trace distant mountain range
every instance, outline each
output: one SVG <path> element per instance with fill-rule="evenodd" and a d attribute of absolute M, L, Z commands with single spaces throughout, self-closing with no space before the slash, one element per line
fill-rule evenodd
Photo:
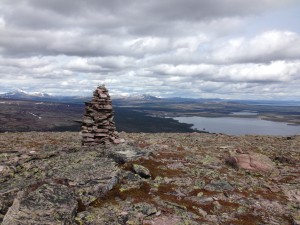
<path fill-rule="evenodd" d="M 81 96 L 57 96 L 42 92 L 28 92 L 21 89 L 17 89 L 8 93 L 0 94 L 0 98 L 14 99 L 33 100 L 54 100 L 54 101 L 66 99 L 66 100 L 70 100 L 72 99 L 76 101 L 85 100 L 89 101 L 91 97 Z M 188 101 L 192 101 L 194 102 L 206 100 L 213 101 L 224 101 L 221 99 L 206 99 L 198 98 L 200 99 L 190 98 L 173 97 L 169 98 L 162 98 L 154 96 L 148 94 L 144 94 L 138 95 L 139 94 L 135 94 L 133 95 L 114 95 L 110 97 L 115 100 L 129 100 L 136 101 L 143 100 L 152 101 L 165 100 L 177 102 L 184 101 L 184 102 Z"/>
<path fill-rule="evenodd" d="M 40 92 L 29 92 L 19 89 L 4 94 L 0 94 L 1 97 L 6 98 L 37 98 L 35 97 L 42 98 L 50 98 L 51 96 L 51 95 L 46 93 Z"/>
<path fill-rule="evenodd" d="M 29 92 L 19 89 L 6 93 L 2 94 L 0 94 L 0 98 L 10 99 L 19 100 L 26 100 L 37 101 L 56 102 L 70 102 L 78 103 L 83 102 L 88 100 L 88 98 L 87 97 L 69 96 L 57 96 L 42 92 Z"/>
<path fill-rule="evenodd" d="M 16 89 L 16 90 L 7 93 L 1 94 L 0 93 L 0 98 L 19 100 L 24 100 L 41 101 L 45 101 L 50 102 L 48 101 L 59 102 L 78 103 L 82 103 L 91 99 L 91 97 L 81 96 L 60 96 L 52 95 L 47 93 L 39 92 L 28 92 L 20 89 Z M 133 95 L 121 96 L 123 95 L 116 96 L 112 96 L 112 99 L 121 101 L 125 100 L 132 101 L 152 101 L 159 100 L 160 98 L 153 96 L 144 94 L 142 95 Z"/>
<path fill-rule="evenodd" d="M 116 95 L 112 96 L 112 99 L 116 99 L 120 100 L 124 99 L 133 100 L 157 100 L 161 99 L 161 98 L 154 96 L 146 94 L 139 95 L 135 94 L 136 95 Z"/>
<path fill-rule="evenodd" d="M 131 95 L 121 96 L 123 95 L 116 96 L 112 96 L 113 101 L 117 104 L 121 103 L 132 102 L 151 102 L 174 103 L 193 103 L 216 102 L 228 102 L 240 104 L 263 105 L 268 105 L 291 106 L 300 106 L 300 101 L 273 100 L 233 100 L 214 98 L 209 99 L 201 98 L 184 98 L 180 97 L 164 98 L 156 97 L 151 95 L 143 94 L 141 95 Z M 19 89 L 6 93 L 0 94 L 0 98 L 19 100 L 43 101 L 48 102 L 74 103 L 78 104 L 82 104 L 83 102 L 90 101 L 92 97 L 80 96 L 57 96 L 42 92 L 29 92 Z"/>

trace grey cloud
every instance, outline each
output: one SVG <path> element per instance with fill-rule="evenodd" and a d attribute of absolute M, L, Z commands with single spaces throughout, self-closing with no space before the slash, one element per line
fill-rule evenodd
<path fill-rule="evenodd" d="M 104 82 L 116 93 L 147 93 L 166 96 L 179 95 L 190 95 L 198 98 L 201 94 L 208 96 L 230 96 L 235 97 L 243 93 L 262 92 L 262 94 L 279 92 L 288 94 L 292 89 L 299 97 L 296 85 L 300 78 L 300 41 L 299 34 L 282 30 L 269 30 L 246 37 L 244 33 L 239 33 L 240 29 L 247 25 L 248 16 L 257 15 L 298 1 L 281 1 L 259 0 L 246 1 L 238 0 L 163 0 L 146 1 L 96 0 L 85 1 L 81 0 L 1 0 L 0 8 L 0 88 L 21 87 L 59 93 L 66 90 L 74 94 L 80 90 L 91 90 L 100 82 Z M 75 85 L 78 90 L 71 90 Z"/>
<path fill-rule="evenodd" d="M 271 30 L 258 35 L 252 39 L 238 38 L 227 41 L 213 47 L 210 57 L 213 62 L 230 63 L 247 63 L 251 62 L 262 63 L 267 63 L 272 61 L 290 59 L 300 59 L 300 36 L 294 32 L 284 31 Z"/>
<path fill-rule="evenodd" d="M 74 31 L 67 32 L 59 31 L 50 31 L 44 30 L 32 31 L 26 30 L 26 31 L 11 29 L 0 29 L 0 44 L 2 47 L 0 51 L 3 55 L 13 56 L 15 55 L 21 57 L 27 55 L 31 56 L 38 55 L 58 55 L 81 56 L 85 57 L 90 56 L 120 56 L 124 55 L 138 57 L 142 57 L 146 54 L 160 53 L 166 51 L 170 48 L 168 39 L 156 37 L 150 37 L 132 38 L 130 39 L 126 36 L 115 36 L 91 34 L 89 35 Z"/>
<path fill-rule="evenodd" d="M 4 1 L 5 3 L 2 12 L 10 25 L 35 29 L 59 27 L 65 26 L 82 29 L 89 28 L 98 24 L 98 28 L 105 28 L 108 24 L 113 28 L 123 28 L 128 31 L 132 29 L 137 30 L 146 27 L 150 28 L 150 31 L 159 27 L 163 27 L 166 33 L 173 25 L 173 23 L 182 22 L 194 22 L 215 20 L 220 18 L 229 17 L 244 16 L 255 13 L 259 13 L 265 10 L 273 7 L 277 7 L 283 3 L 266 0 L 256 0 L 250 1 L 232 0 L 228 1 L 218 0 L 203 1 L 195 0 L 167 0 L 161 1 L 157 0 L 149 1 L 144 0 L 136 1 L 129 0 L 125 1 L 115 0 L 108 1 L 104 0 L 99 1 L 93 0 L 88 1 L 80 0 L 67 0 L 63 1 L 55 0 L 50 1 L 46 0 L 24 0 L 16 1 Z M 283 4 L 287 4 L 286 0 Z"/>
<path fill-rule="evenodd" d="M 57 55 L 61 54 L 73 56 L 81 56 L 134 55 L 140 57 L 146 54 L 162 53 L 170 48 L 169 44 L 171 36 L 176 38 L 187 34 L 198 35 L 201 30 L 206 31 L 213 25 L 213 30 L 228 30 L 240 24 L 237 16 L 260 12 L 264 9 L 274 7 L 279 4 L 267 0 L 261 1 L 247 2 L 238 0 L 224 1 L 219 0 L 203 1 L 190 0 L 186 1 L 177 0 L 153 1 L 97 1 L 69 0 L 64 1 L 28 0 L 4 1 L 3 6 L 0 10 L 6 25 L 0 31 L 0 44 L 1 48 L 0 52 L 4 55 Z M 149 45 L 149 40 L 153 42 L 153 46 Z"/>
<path fill-rule="evenodd" d="M 137 67 L 138 60 L 132 57 L 120 56 L 111 56 L 107 57 L 96 57 L 87 59 L 87 62 L 90 64 L 94 65 L 98 65 L 104 68 L 116 70 L 120 70 L 128 68 L 133 68 Z"/>
<path fill-rule="evenodd" d="M 259 65 L 253 63 L 249 64 L 218 65 L 209 64 L 189 65 L 176 65 L 178 66 L 164 64 L 156 66 L 150 69 L 154 73 L 165 75 L 179 76 L 186 77 L 190 77 L 190 79 L 196 79 L 208 81 L 223 82 L 252 82 L 256 83 L 271 82 L 280 82 L 293 81 L 296 77 L 300 78 L 300 60 L 291 62 L 280 61 L 276 61 L 269 64 Z"/>
<path fill-rule="evenodd" d="M 120 0 L 112 0 L 108 1 L 104 0 L 92 0 L 88 1 L 80 0 L 67 0 L 63 1 L 55 0 L 50 1 L 44 0 L 27 0 L 26 3 L 35 7 L 41 10 L 46 9 L 62 15 L 77 17 L 78 16 L 95 11 L 101 13 L 106 12 L 117 16 L 133 18 L 134 19 L 143 18 L 153 20 L 165 20 L 169 21 L 178 20 L 200 20 L 204 18 L 228 17 L 235 15 L 245 15 L 260 12 L 271 7 L 277 7 L 291 1 L 279 2 L 281 1 L 257 0 L 250 1 L 234 0 L 225 1 L 221 0 L 200 1 L 198 0 L 166 0 L 162 1 L 156 0 L 151 1 L 143 0 L 138 1 L 128 0 L 124 1 Z"/>

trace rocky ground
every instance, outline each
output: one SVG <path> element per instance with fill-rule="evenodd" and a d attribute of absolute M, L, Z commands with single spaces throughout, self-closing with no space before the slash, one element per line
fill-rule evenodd
<path fill-rule="evenodd" d="M 185 133 L 187 134 L 165 133 L 148 134 L 142 133 L 120 133 L 122 143 L 116 146 L 96 147 L 81 147 L 80 136 L 77 132 L 49 133 L 28 132 L 30 133 L 0 133 L 0 221 L 4 224 L 156 224 L 233 224 L 270 224 L 277 225 L 300 224 L 300 136 L 283 137 L 261 136 L 230 136 L 221 134 Z"/>

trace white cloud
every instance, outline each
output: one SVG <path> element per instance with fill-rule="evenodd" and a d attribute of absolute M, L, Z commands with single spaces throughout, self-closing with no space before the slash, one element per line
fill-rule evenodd
<path fill-rule="evenodd" d="M 252 39 L 240 38 L 231 39 L 216 46 L 212 53 L 212 60 L 223 63 L 248 62 L 269 62 L 273 60 L 296 59 L 300 59 L 300 36 L 294 32 L 271 30 L 258 35 Z"/>
<path fill-rule="evenodd" d="M 61 94 L 89 94 L 98 83 L 106 83 L 113 93 L 147 93 L 162 96 L 174 95 L 200 97 L 260 97 L 266 98 L 268 93 L 276 97 L 290 97 L 292 92 L 295 98 L 300 97 L 299 89 L 300 59 L 300 35 L 294 30 L 282 29 L 282 22 L 279 30 L 274 26 L 259 32 L 247 34 L 248 18 L 283 8 L 287 10 L 295 5 L 300 5 L 298 1 L 284 1 L 254 0 L 250 1 L 234 0 L 227 1 L 219 0 L 202 1 L 192 0 L 139 1 L 103 0 L 80 1 L 1 0 L 0 8 L 0 91 L 17 88 L 22 88 Z M 287 24 L 289 20 L 282 20 Z M 256 27 L 252 25 L 252 31 Z"/>
<path fill-rule="evenodd" d="M 158 74 L 179 77 L 187 77 L 190 79 L 197 79 L 206 81 L 225 82 L 258 82 L 256 83 L 265 82 L 291 82 L 295 80 L 300 78 L 300 61 L 287 62 L 283 61 L 275 61 L 268 64 L 252 64 L 254 63 L 246 64 L 220 65 L 207 64 L 191 65 L 166 65 L 166 64 L 155 66 L 152 70 L 153 72 Z"/>

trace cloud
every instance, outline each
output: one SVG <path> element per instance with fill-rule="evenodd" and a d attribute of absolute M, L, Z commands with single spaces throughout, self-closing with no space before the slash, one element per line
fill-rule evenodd
<path fill-rule="evenodd" d="M 274 26 L 256 31 L 257 24 L 251 24 L 251 18 L 255 17 L 257 21 L 269 12 L 287 10 L 281 15 L 288 15 L 288 10 L 300 4 L 297 0 L 281 1 L 259 0 L 246 1 L 238 0 L 212 0 L 208 1 L 190 0 L 155 0 L 151 1 L 117 0 L 106 1 L 102 0 L 61 0 L 1 0 L 0 8 L 0 91 L 17 88 L 22 88 L 59 94 L 89 94 L 98 83 L 106 83 L 113 93 L 147 93 L 161 96 L 224 97 L 240 98 L 241 96 L 258 98 L 260 94 L 265 98 L 268 93 L 275 96 L 293 98 L 300 97 L 298 89 L 300 69 L 300 36 L 297 30 L 283 29 L 285 23 L 289 23 L 288 18 L 282 19 L 279 30 Z"/>
<path fill-rule="evenodd" d="M 300 36 L 296 33 L 287 31 L 283 31 L 271 30 L 258 35 L 251 39 L 247 39 L 242 37 L 229 40 L 220 44 L 215 46 L 212 52 L 211 56 L 212 60 L 223 63 L 238 63 L 253 62 L 264 63 L 276 60 L 299 59 L 300 57 Z"/>
<path fill-rule="evenodd" d="M 155 74 L 159 75 L 164 75 L 180 77 L 185 77 L 191 79 L 195 79 L 207 81 L 222 82 L 248 82 L 255 83 L 278 82 L 292 81 L 295 79 L 300 79 L 300 61 L 289 62 L 281 61 L 275 61 L 268 64 L 256 64 L 252 63 L 248 64 L 219 65 L 206 64 L 190 65 L 168 65 L 164 64 L 155 66 L 152 70 Z"/>
<path fill-rule="evenodd" d="M 102 25 L 101 29 L 107 25 L 120 27 L 120 24 L 124 26 L 143 24 L 149 24 L 165 22 L 189 21 L 210 20 L 227 17 L 244 16 L 255 13 L 260 13 L 271 8 L 276 8 L 294 1 L 285 1 L 255 0 L 251 1 L 233 0 L 226 1 L 220 0 L 201 1 L 195 0 L 188 0 L 184 1 L 178 0 L 168 0 L 160 1 L 156 0 L 150 1 L 143 0 L 139 1 L 128 0 L 124 1 L 118 0 L 113 0 L 109 1 L 103 0 L 91 0 L 87 2 L 83 0 L 67 0 L 63 1 L 55 0 L 50 1 L 42 0 L 21 0 L 15 1 L 3 0 L 2 3 L 3 12 L 11 23 L 15 26 L 40 28 L 42 26 L 51 27 L 69 26 L 74 26 L 78 25 L 81 29 L 83 25 L 94 24 Z M 108 22 L 101 21 L 92 23 L 91 19 L 96 19 L 107 18 Z M 63 17 L 60 23 L 54 23 Z M 20 16 L 15 16 L 16 12 Z"/>

